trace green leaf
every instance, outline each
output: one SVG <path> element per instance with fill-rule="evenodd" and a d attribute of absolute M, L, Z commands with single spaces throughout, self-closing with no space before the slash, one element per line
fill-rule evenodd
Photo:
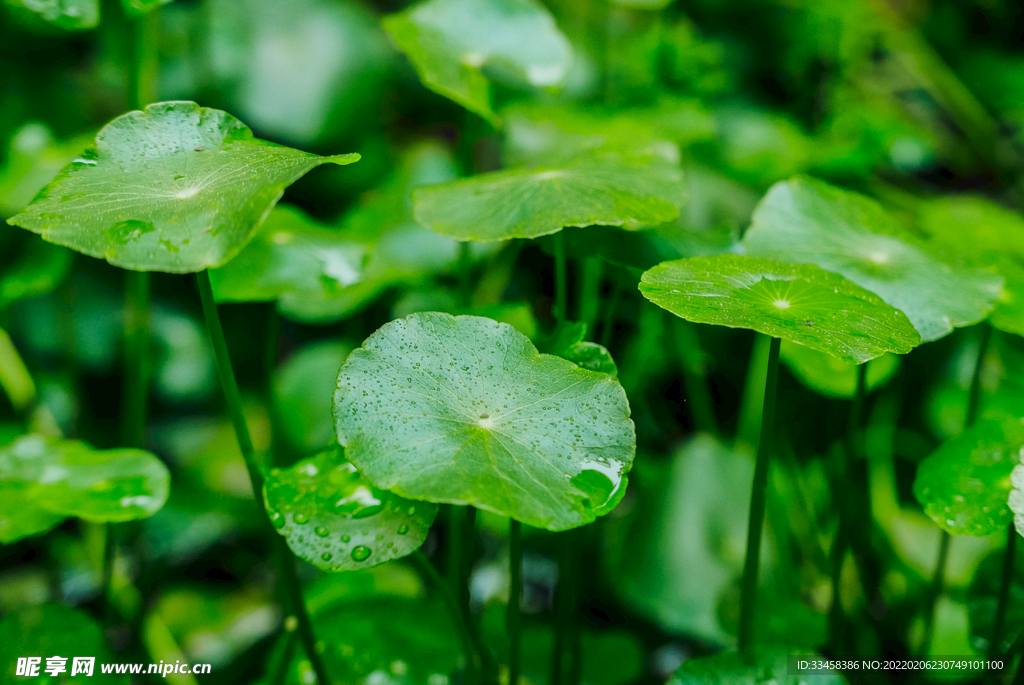
<path fill-rule="evenodd" d="M 163 463 L 150 453 L 131 449 L 96 451 L 82 442 L 48 439 L 38 435 L 26 435 L 0 450 L 0 542 L 7 543 L 48 530 L 65 518 L 72 516 L 95 522 L 121 522 L 148 517 L 161 508 L 168 496 L 169 474 Z"/>
<path fill-rule="evenodd" d="M 340 372 L 334 402 L 337 433 L 348 457 L 373 484 L 412 499 L 471 505 L 539 527 L 559 531 L 588 523 L 611 510 L 625 492 L 625 477 L 635 453 L 635 437 L 626 397 L 620 385 L 608 375 L 588 371 L 557 357 L 539 354 L 529 340 L 508 325 L 479 317 L 421 313 L 384 325 L 348 357 Z"/>
<path fill-rule="evenodd" d="M 1019 420 L 983 421 L 967 429 L 959 436 L 949 440 L 919 465 L 913 487 L 915 495 L 929 517 L 944 530 L 955 535 L 984 536 L 1006 528 L 1012 517 L 1007 503 L 1011 490 L 1011 473 L 1020 462 L 1019 454 L 1024 445 L 1024 427 Z"/>
<path fill-rule="evenodd" d="M 516 238 L 532 238 L 557 232 L 565 226 L 616 225 L 631 229 L 670 221 L 679 215 L 679 207 L 685 200 L 685 190 L 680 169 L 666 163 L 649 159 L 603 156 L 578 160 L 561 167 L 546 169 L 520 169 L 490 173 L 414 191 L 417 221 L 441 234 L 461 240 L 495 241 Z"/>
<path fill-rule="evenodd" d="M 408 555 L 422 545 L 437 514 L 437 505 L 410 501 L 375 487 L 335 450 L 329 450 L 284 470 L 272 469 L 266 480 L 264 497 L 272 523 L 297 555 L 322 569 L 336 571 L 364 568 Z"/>
<path fill-rule="evenodd" d="M 34 236 L 28 236 L 14 263 L 4 270 L 0 279 L 0 309 L 14 301 L 43 295 L 58 287 L 70 271 L 73 259 L 73 253 L 67 249 L 47 243 Z"/>
<path fill-rule="evenodd" d="M 274 373 L 274 404 L 281 431 L 291 445 L 307 454 L 325 449 L 335 443 L 334 427 L 330 398 L 336 388 L 335 379 L 339 369 L 351 350 L 351 346 L 338 341 L 326 340 L 310 344 L 297 351 Z"/>
<path fill-rule="evenodd" d="M 211 270 L 210 276 L 217 301 L 230 302 L 279 301 L 284 309 L 294 301 L 323 300 L 340 297 L 344 289 L 360 281 L 369 250 L 369 245 L 354 239 L 345 232 L 319 225 L 298 209 L 284 204 L 273 209 L 267 219 L 239 255 L 220 268 Z"/>
<path fill-rule="evenodd" d="M 121 0 L 123 8 L 130 14 L 135 15 L 141 15 L 146 14 L 155 9 L 174 0 Z"/>
<path fill-rule="evenodd" d="M 943 198 L 926 203 L 919 216 L 919 226 L 944 253 L 951 262 L 967 267 L 989 268 L 1004 277 L 1004 283 L 990 320 L 995 328 L 1024 337 L 1024 222 L 1019 215 L 981 197 L 971 196 Z"/>
<path fill-rule="evenodd" d="M 789 655 L 796 655 L 800 652 L 786 651 L 760 650 L 755 652 L 753 659 L 749 661 L 736 653 L 726 652 L 685 661 L 670 681 L 670 685 L 796 685 L 807 682 L 808 675 L 789 675 L 787 659 Z M 823 685 L 844 685 L 844 680 L 837 672 L 831 671 L 827 674 L 815 675 L 814 682 Z M 809 661 L 823 658 L 813 654 L 804 654 Z"/>
<path fill-rule="evenodd" d="M 698 101 L 664 98 L 652 107 L 617 109 L 569 104 L 517 103 L 502 110 L 501 115 L 504 122 L 502 158 L 507 166 L 559 165 L 582 156 L 599 152 L 656 157 L 678 164 L 680 154 L 678 146 L 714 138 L 714 120 Z"/>
<path fill-rule="evenodd" d="M 810 389 L 827 396 L 838 398 L 851 398 L 856 394 L 857 374 L 857 366 L 831 355 L 788 340 L 782 343 L 780 353 L 781 359 L 799 380 Z M 899 364 L 899 357 L 888 353 L 867 362 L 866 383 L 868 392 L 886 383 L 895 373 Z"/>
<path fill-rule="evenodd" d="M 908 353 L 921 339 L 905 316 L 871 293 L 839 276 L 811 265 L 783 263 L 767 259 L 722 254 L 715 257 L 682 259 L 664 263 L 644 273 L 640 286 L 641 292 L 654 303 L 687 320 L 731 327 L 752 329 L 771 336 L 789 340 L 855 363 L 867 361 L 888 352 Z"/>
<path fill-rule="evenodd" d="M 773 185 L 754 212 L 753 223 L 743 239 L 747 254 L 799 263 L 813 264 L 842 276 L 876 294 L 889 304 L 904 312 L 920 333 L 924 342 L 941 338 L 957 327 L 973 324 L 985 318 L 995 303 L 1001 284 L 999 276 L 984 271 L 955 268 L 943 262 L 913 242 L 910 236 L 884 208 L 869 198 L 808 178 L 798 178 Z"/>
<path fill-rule="evenodd" d="M 15 683 L 20 681 L 38 683 L 42 685 L 86 685 L 98 681 L 120 683 L 128 683 L 129 676 L 101 675 L 100 664 L 111 663 L 114 658 L 107 646 L 102 629 L 89 615 L 80 610 L 54 603 L 24 607 L 9 614 L 0 621 L 0 662 L 5 682 Z M 37 677 L 25 678 L 15 676 L 18 658 L 41 657 Z M 80 673 L 71 678 L 74 657 L 95 657 L 93 671 L 88 675 Z M 64 656 L 66 671 L 57 676 L 51 676 L 45 672 L 48 657 Z"/>
<path fill-rule="evenodd" d="M 1017 464 L 1011 473 L 1011 484 L 1013 489 L 1010 491 L 1007 504 L 1012 513 L 1014 518 L 1014 522 L 1017 532 L 1024 537 L 1024 464 Z"/>
<path fill-rule="evenodd" d="M 0 215 L 6 217 L 14 215 L 28 205 L 39 191 L 56 176 L 58 172 L 92 145 L 95 134 L 81 135 L 68 140 L 58 142 L 49 128 L 40 122 L 29 122 L 20 127 L 11 138 L 5 162 L 0 172 Z"/>
<path fill-rule="evenodd" d="M 8 221 L 42 235 L 46 239 L 127 269 L 181 273 L 200 271 L 226 263 L 244 247 L 286 187 L 310 170 L 327 162 L 343 165 L 358 161 L 358 154 L 322 157 L 256 139 L 248 128 L 228 113 L 187 102 L 164 102 L 120 116 L 97 133 L 96 148 L 69 164 L 24 211 Z"/>
<path fill-rule="evenodd" d="M 515 82 L 546 88 L 558 85 L 568 72 L 572 58 L 571 46 L 543 5 L 535 0 L 430 0 L 415 5 L 404 11 L 384 18 L 383 25 L 400 50 L 407 55 L 425 85 L 494 123 L 499 121 L 491 106 L 491 86 L 482 69 Z"/>
<path fill-rule="evenodd" d="M 587 326 L 582 322 L 566 322 L 556 326 L 552 332 L 537 340 L 537 347 L 539 351 L 566 359 L 585 369 L 610 375 L 615 378 L 618 372 L 616 364 L 606 348 L 598 344 L 585 341 Z"/>
<path fill-rule="evenodd" d="M 40 20 L 62 29 L 74 31 L 92 29 L 99 25 L 100 19 L 100 11 L 99 0 L 5 0 L 5 4 L 16 13 L 36 21 Z"/>

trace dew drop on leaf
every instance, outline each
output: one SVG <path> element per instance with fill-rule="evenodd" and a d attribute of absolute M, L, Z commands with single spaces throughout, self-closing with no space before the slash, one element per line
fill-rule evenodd
<path fill-rule="evenodd" d="M 354 548 L 351 553 L 352 559 L 356 561 L 364 561 L 369 558 L 371 554 L 371 549 L 363 545 L 359 545 Z"/>

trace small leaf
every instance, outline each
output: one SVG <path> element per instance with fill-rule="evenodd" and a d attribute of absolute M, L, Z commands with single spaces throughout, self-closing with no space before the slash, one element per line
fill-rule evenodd
<path fill-rule="evenodd" d="M 324 163 L 347 164 L 358 161 L 358 154 L 322 157 L 256 139 L 247 127 L 227 113 L 188 102 L 164 102 L 120 116 L 97 133 L 96 148 L 69 164 L 11 223 L 41 234 L 45 239 L 129 269 L 178 273 L 195 272 L 225 264 L 244 247 L 286 187 L 310 170 Z"/>
<path fill-rule="evenodd" d="M 99 25 L 100 19 L 100 5 L 99 0 L 5 0 L 5 4 L 17 13 L 33 20 L 42 20 L 61 29 L 74 31 L 92 29 Z"/>
<path fill-rule="evenodd" d="M 557 168 L 545 169 L 520 169 L 490 173 L 414 191 L 417 221 L 441 234 L 461 240 L 494 241 L 515 238 L 532 238 L 556 232 L 567 226 L 614 225 L 634 229 L 647 225 L 656 225 L 676 218 L 686 195 L 679 168 L 660 161 L 603 156 L 583 159 Z"/>
<path fill-rule="evenodd" d="M 561 358 L 539 354 L 531 342 L 509 325 L 478 317 L 422 313 L 384 325 L 348 357 L 340 372 L 334 406 L 337 433 L 348 457 L 374 485 L 413 499 L 471 505 L 539 527 L 558 531 L 588 523 L 611 510 L 625 492 L 625 477 L 635 453 L 635 434 L 622 386 L 607 375 L 587 371 Z"/>
<path fill-rule="evenodd" d="M 587 326 L 581 322 L 566 322 L 556 326 L 552 332 L 537 341 L 538 350 L 573 362 L 582 368 L 616 377 L 618 372 L 616 364 L 606 348 L 598 344 L 585 341 Z"/>
<path fill-rule="evenodd" d="M 919 465 L 913 487 L 915 495 L 927 514 L 943 530 L 956 535 L 984 536 L 1004 529 L 1012 521 L 1007 499 L 1011 496 L 1011 473 L 1020 462 L 1020 454 L 1024 444 L 1024 426 L 1017 420 L 983 421 L 965 430 L 960 436 L 950 439 Z"/>
<path fill-rule="evenodd" d="M 1004 277 L 1004 284 L 990 319 L 993 326 L 1006 332 L 1024 336 L 1024 222 L 1019 215 L 981 197 L 961 196 L 944 198 L 926 203 L 919 217 L 919 226 L 944 252 L 950 261 L 966 267 L 989 268 Z"/>
<path fill-rule="evenodd" d="M 856 392 L 858 370 L 855 365 L 831 355 L 788 340 L 781 343 L 780 358 L 803 384 L 817 392 L 830 397 L 841 398 L 853 398 Z M 881 386 L 893 376 L 899 366 L 899 357 L 888 353 L 867 362 L 866 383 L 868 391 Z"/>
<path fill-rule="evenodd" d="M 876 294 L 889 304 L 904 312 L 920 333 L 924 342 L 941 338 L 957 327 L 969 325 L 984 319 L 993 307 L 1001 286 L 1001 277 L 984 271 L 955 268 L 944 263 L 914 243 L 899 223 L 881 206 L 869 198 L 808 178 L 799 178 L 774 184 L 755 211 L 752 224 L 743 240 L 747 254 L 798 263 L 813 264 L 842 276 Z"/>
<path fill-rule="evenodd" d="M 211 270 L 210 277 L 217 300 L 225 302 L 251 302 L 296 299 L 300 300 L 313 299 L 322 300 L 340 296 L 342 290 L 361 281 L 369 245 L 354 239 L 344 232 L 317 224 L 297 208 L 285 205 L 275 207 L 253 238 L 235 258 L 220 268 Z"/>
<path fill-rule="evenodd" d="M 487 66 L 490 75 L 496 71 L 515 81 L 537 87 L 546 88 L 558 85 L 568 73 L 572 57 L 571 46 L 543 5 L 535 0 L 428 0 L 384 19 L 383 25 L 400 50 L 407 55 L 425 85 L 494 123 L 498 120 L 491 104 L 490 83 L 481 70 Z"/>
<path fill-rule="evenodd" d="M 669 681 L 669 685 L 796 685 L 807 682 L 808 675 L 790 675 L 788 671 L 788 659 L 792 656 L 800 655 L 799 652 L 759 650 L 755 652 L 753 659 L 747 660 L 736 653 L 728 652 L 687 660 Z M 836 671 L 830 671 L 826 674 L 815 675 L 814 682 L 823 685 L 844 685 L 844 680 Z M 814 654 L 805 654 L 808 661 L 820 660 L 823 658 Z"/>
<path fill-rule="evenodd" d="M 405 556 L 421 546 L 437 513 L 437 505 L 411 501 L 375 487 L 335 450 L 329 450 L 284 470 L 273 469 L 266 479 L 264 497 L 272 523 L 297 555 L 322 569 L 336 571 L 364 568 Z"/>
<path fill-rule="evenodd" d="M 169 474 L 163 463 L 150 453 L 132 449 L 97 451 L 81 442 L 49 439 L 36 435 L 25 435 L 0 451 L 0 542 L 7 543 L 48 530 L 65 518 L 72 516 L 95 522 L 121 522 L 148 517 L 161 508 L 168 496 Z"/>
<path fill-rule="evenodd" d="M 34 236 L 30 236 L 18 258 L 0 277 L 0 309 L 14 301 L 43 295 L 58 287 L 70 271 L 73 259 L 73 253 L 65 248 L 49 244 Z"/>
<path fill-rule="evenodd" d="M 6 615 L 0 623 L 0 673 L 4 682 L 13 683 L 21 681 L 48 684 L 87 685 L 97 681 L 119 683 L 129 683 L 129 676 L 103 675 L 99 665 L 112 662 L 115 658 L 108 648 L 101 626 L 83 611 L 54 603 L 48 603 L 22 607 Z M 42 657 L 36 677 L 27 678 L 15 676 L 19 657 Z M 45 673 L 47 657 L 66 657 L 65 672 L 54 678 Z M 72 677 L 74 657 L 94 657 L 93 670 L 87 675 L 80 672 Z"/>
<path fill-rule="evenodd" d="M 888 352 L 907 353 L 920 342 L 920 337 L 905 316 L 871 293 L 839 276 L 811 265 L 783 263 L 767 259 L 721 254 L 715 257 L 682 259 L 664 263 L 644 273 L 640 286 L 641 292 L 654 303 L 687 320 L 731 327 L 752 329 L 771 336 L 789 340 L 855 363 L 867 361 Z"/>

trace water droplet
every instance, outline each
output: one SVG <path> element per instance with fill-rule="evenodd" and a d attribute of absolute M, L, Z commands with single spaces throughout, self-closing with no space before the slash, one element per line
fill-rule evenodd
<path fill-rule="evenodd" d="M 404 535 L 408 533 L 409 529 L 408 525 L 403 524 L 399 527 L 397 531 L 399 535 Z"/>
<path fill-rule="evenodd" d="M 303 512 L 299 512 L 294 515 L 294 522 L 300 525 L 305 524 L 309 522 L 309 516 Z"/>
<path fill-rule="evenodd" d="M 341 540 L 346 543 L 350 541 L 351 539 L 351 537 L 350 536 L 346 534 L 347 535 L 342 535 Z"/>
<path fill-rule="evenodd" d="M 354 561 L 361 562 L 369 558 L 371 554 L 371 549 L 363 545 L 359 545 L 354 548 L 351 553 L 351 557 Z"/>
<path fill-rule="evenodd" d="M 327 537 L 329 534 L 329 530 L 325 527 L 319 526 L 315 528 L 315 534 L 320 537 Z"/>
<path fill-rule="evenodd" d="M 325 561 L 330 561 L 333 556 L 331 552 L 325 552 L 321 554 L 321 559 Z"/>

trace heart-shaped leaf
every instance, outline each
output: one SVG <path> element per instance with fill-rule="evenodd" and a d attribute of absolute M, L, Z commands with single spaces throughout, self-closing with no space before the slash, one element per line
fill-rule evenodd
<path fill-rule="evenodd" d="M 994 305 L 1002 285 L 1000 276 L 984 271 L 951 267 L 917 245 L 897 221 L 880 205 L 868 198 L 809 178 L 796 178 L 774 185 L 755 210 L 751 226 L 743 240 L 747 254 L 798 263 L 813 264 L 842 276 L 876 294 L 889 304 L 904 312 L 920 333 L 923 342 L 941 338 L 957 327 L 973 324 L 985 318 Z"/>
<path fill-rule="evenodd" d="M 1020 462 L 1020 454 L 1024 444 L 1024 427 L 1019 420 L 1002 421 L 983 421 L 967 429 L 959 436 L 949 440 L 919 465 L 913 488 L 915 495 L 929 517 L 944 530 L 955 535 L 985 536 L 1005 528 L 1012 521 L 1008 505 L 1011 489 L 1011 473 Z"/>
<path fill-rule="evenodd" d="M 338 571 L 368 567 L 407 555 L 422 545 L 437 514 L 437 506 L 429 503 L 413 502 L 377 488 L 361 476 L 354 467 L 333 449 L 300 462 L 285 470 L 273 469 L 266 479 L 264 497 L 272 523 L 298 556 L 325 570 Z"/>
<path fill-rule="evenodd" d="M 889 352 L 906 353 L 920 342 L 920 336 L 902 313 L 886 304 L 877 296 L 837 275 L 808 264 L 790 264 L 767 259 L 730 255 L 682 259 L 661 264 L 643 274 L 640 290 L 649 300 L 682 318 L 695 322 L 749 329 L 801 344 L 857 364 Z"/>
<path fill-rule="evenodd" d="M 425 86 L 495 123 L 499 120 L 492 109 L 489 82 L 482 72 L 482 68 L 535 87 L 551 87 L 559 84 L 568 72 L 572 57 L 572 48 L 545 7 L 535 0 L 428 0 L 384 19 L 383 25 L 400 50 L 407 55 Z"/>
<path fill-rule="evenodd" d="M 322 157 L 256 139 L 245 125 L 227 113 L 188 102 L 167 102 L 148 105 L 144 111 L 129 112 L 115 119 L 97 134 L 96 147 L 71 163 L 23 211 L 8 222 L 40 234 L 46 239 L 127 269 L 181 273 L 195 272 L 225 264 L 244 247 L 286 187 L 310 170 L 324 163 L 348 164 L 359 160 L 356 154 Z"/>
<path fill-rule="evenodd" d="M 808 676 L 803 674 L 793 675 L 789 673 L 789 660 L 798 656 L 811 663 L 825 660 L 817 655 L 788 651 L 757 651 L 749 661 L 736 653 L 728 652 L 687 660 L 669 680 L 670 685 L 798 685 L 807 682 Z M 836 671 L 815 671 L 814 682 L 823 685 L 844 685 L 845 681 Z"/>
<path fill-rule="evenodd" d="M 471 505 L 539 527 L 560 530 L 582 525 L 611 510 L 625 492 L 625 477 L 635 453 L 635 435 L 624 390 L 611 376 L 589 371 L 558 357 L 539 354 L 531 342 L 510 326 L 480 317 L 421 312 L 383 326 L 352 353 L 342 367 L 334 400 L 336 428 L 347 457 L 374 485 L 413 499 Z"/>
<path fill-rule="evenodd" d="M 38 435 L 25 435 L 0 450 L 0 542 L 8 543 L 21 538 L 45 532 L 67 517 L 74 516 L 93 522 L 121 522 L 148 517 L 161 508 L 168 497 L 169 472 L 162 462 L 150 453 L 131 449 L 95 451 L 83 442 L 48 439 Z"/>
<path fill-rule="evenodd" d="M 5 0 L 5 4 L 14 12 L 36 22 L 40 20 L 64 30 L 85 30 L 95 28 L 100 23 L 100 5 L 99 0 Z"/>
<path fill-rule="evenodd" d="M 647 225 L 656 225 L 676 218 L 686 195 L 680 168 L 652 158 L 627 158 L 605 155 L 583 159 L 555 168 L 499 171 L 414 191 L 416 220 L 439 233 L 460 240 L 493 241 L 515 238 L 532 238 L 556 232 L 567 226 L 614 225 L 634 229 Z"/>
<path fill-rule="evenodd" d="M 919 216 L 919 226 L 944 253 L 950 261 L 964 266 L 989 268 L 1004 277 L 1004 284 L 990 319 L 993 326 L 1007 332 L 1024 336 L 1024 218 L 981 197 L 962 196 L 945 198 L 926 203 Z"/>
<path fill-rule="evenodd" d="M 858 371 L 856 365 L 831 355 L 788 340 L 781 343 L 780 358 L 802 383 L 813 390 L 824 395 L 837 398 L 853 398 L 856 392 L 857 378 Z M 899 365 L 899 358 L 892 354 L 886 354 L 867 362 L 866 384 L 869 391 L 881 386 L 892 377 Z"/>
<path fill-rule="evenodd" d="M 210 276 L 217 300 L 227 302 L 246 302 L 284 300 L 326 299 L 339 296 L 342 290 L 360 281 L 369 248 L 365 243 L 355 240 L 344 232 L 319 225 L 298 209 L 287 205 L 276 206 L 253 238 L 237 256 L 225 265 L 211 271 Z"/>
<path fill-rule="evenodd" d="M 115 683 L 128 683 L 128 675 L 102 674 L 100 666 L 115 659 L 108 646 L 101 626 L 84 611 L 55 603 L 26 606 L 11 612 L 0 623 L 0 667 L 4 682 L 14 683 L 19 682 L 56 683 L 71 685 L 87 685 L 98 680 Z M 28 678 L 16 676 L 19 658 L 40 657 L 37 672 Z M 68 659 L 63 664 L 65 671 L 53 677 L 46 673 L 48 657 L 59 657 Z M 75 657 L 90 657 L 94 659 L 91 670 L 75 672 Z"/>

